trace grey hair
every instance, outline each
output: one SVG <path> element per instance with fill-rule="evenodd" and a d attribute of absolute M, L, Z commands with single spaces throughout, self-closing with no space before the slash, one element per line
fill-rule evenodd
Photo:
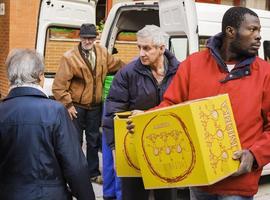
<path fill-rule="evenodd" d="M 136 35 L 141 38 L 151 38 L 154 44 L 155 45 L 159 46 L 166 45 L 164 46 L 168 47 L 168 43 L 169 35 L 166 33 L 159 27 L 155 25 L 146 25 L 145 27 L 138 31 Z"/>
<path fill-rule="evenodd" d="M 10 83 L 10 86 L 21 86 L 27 84 L 39 84 L 40 80 L 39 76 L 44 73 L 44 67 L 43 58 L 40 54 L 33 50 L 27 49 L 13 49 L 9 54 L 6 61 L 7 73 L 8 79 Z"/>

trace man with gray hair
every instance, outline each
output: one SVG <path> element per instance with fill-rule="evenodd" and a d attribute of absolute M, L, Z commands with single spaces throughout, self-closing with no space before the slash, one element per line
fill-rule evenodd
<path fill-rule="evenodd" d="M 105 114 L 103 118 L 103 129 L 106 137 L 106 141 L 113 151 L 115 155 L 114 129 L 113 118 L 115 113 L 125 111 L 133 110 L 137 109 L 142 110 L 146 110 L 159 104 L 163 98 L 163 94 L 167 88 L 175 74 L 179 65 L 178 59 L 165 48 L 168 39 L 168 35 L 155 25 L 148 25 L 137 32 L 137 44 L 139 51 L 139 57 L 131 62 L 124 68 L 121 69 L 115 76 L 105 103 Z M 141 178 L 121 178 L 122 184 L 122 196 L 123 200 L 148 200 L 149 196 L 149 190 L 145 190 Z M 173 193 L 173 189 L 159 189 L 154 191 L 155 200 L 168 200 L 172 199 Z"/>
<path fill-rule="evenodd" d="M 32 199 L 71 200 L 73 195 L 79 200 L 94 200 L 95 198 L 92 186 L 89 181 L 87 162 L 79 143 L 76 130 L 65 107 L 61 104 L 48 98 L 42 88 L 44 81 L 44 66 L 42 57 L 33 50 L 25 49 L 16 49 L 11 52 L 8 57 L 6 62 L 8 79 L 10 83 L 10 90 L 8 95 L 0 104 L 0 199 L 11 199 L 15 200 L 24 199 L 30 200 Z M 70 189 L 66 186 L 69 185 Z"/>

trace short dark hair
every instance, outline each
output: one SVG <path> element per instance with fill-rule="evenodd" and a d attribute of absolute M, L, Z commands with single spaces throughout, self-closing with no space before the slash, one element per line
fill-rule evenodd
<path fill-rule="evenodd" d="M 225 36 L 226 31 L 226 27 L 230 26 L 237 29 L 237 31 L 240 27 L 240 26 L 244 19 L 245 14 L 249 14 L 253 16 L 258 17 L 258 16 L 255 12 L 248 8 L 244 7 L 232 7 L 226 11 L 223 17 L 222 22 L 222 32 Z"/>

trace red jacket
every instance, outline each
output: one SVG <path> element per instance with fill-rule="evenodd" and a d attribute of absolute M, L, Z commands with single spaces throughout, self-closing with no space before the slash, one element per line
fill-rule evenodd
<path fill-rule="evenodd" d="M 221 66 L 217 58 L 208 48 L 207 50 L 191 55 L 182 63 L 170 85 L 164 95 L 164 100 L 158 107 L 163 107 L 180 103 L 184 101 L 190 100 L 228 93 L 230 98 L 239 135 L 241 144 L 243 149 L 249 149 L 253 154 L 258 164 L 258 168 L 250 173 L 236 177 L 229 177 L 211 186 L 201 187 L 204 190 L 211 193 L 233 195 L 253 196 L 258 190 L 258 183 L 263 166 L 270 162 L 270 129 L 269 125 L 270 115 L 270 65 L 265 61 L 257 57 L 251 61 L 247 68 L 232 70 L 231 74 Z M 229 81 L 222 81 L 226 77 L 231 77 Z M 233 76 L 241 73 L 240 77 L 233 77 Z M 238 70 L 241 72 L 234 73 Z"/>

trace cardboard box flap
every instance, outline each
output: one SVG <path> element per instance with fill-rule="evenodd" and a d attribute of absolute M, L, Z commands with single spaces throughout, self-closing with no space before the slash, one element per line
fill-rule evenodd
<path fill-rule="evenodd" d="M 116 119 L 117 118 L 124 119 L 129 117 L 133 114 L 132 113 L 131 111 L 126 111 L 122 112 L 119 112 L 115 114 Z"/>

